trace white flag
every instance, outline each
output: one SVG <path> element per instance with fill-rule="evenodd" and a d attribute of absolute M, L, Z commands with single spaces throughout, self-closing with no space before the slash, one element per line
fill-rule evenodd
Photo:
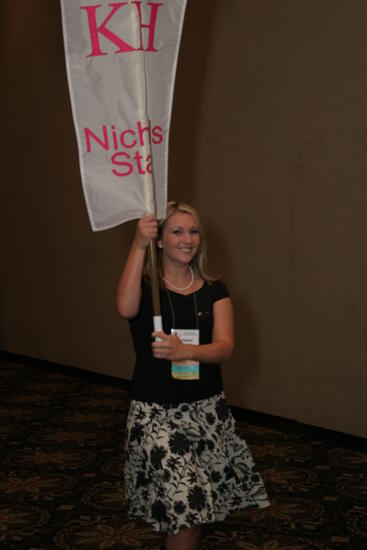
<path fill-rule="evenodd" d="M 78 0 L 61 0 L 66 61 L 74 122 L 77 136 L 82 182 L 89 216 L 93 230 L 107 229 L 132 219 L 140 218 L 145 211 L 155 211 L 158 218 L 164 217 L 167 197 L 168 143 L 175 73 L 184 15 L 187 0 L 134 1 Z"/>

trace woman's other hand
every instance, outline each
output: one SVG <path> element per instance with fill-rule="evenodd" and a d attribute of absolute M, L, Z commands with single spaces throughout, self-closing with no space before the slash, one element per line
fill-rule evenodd
<path fill-rule="evenodd" d="M 153 356 L 158 359 L 177 360 L 175 361 L 185 360 L 189 359 L 189 349 L 191 347 L 187 344 L 185 344 L 180 340 L 176 334 L 169 335 L 163 332 L 157 331 L 152 333 L 152 338 L 158 338 L 161 340 L 152 342 L 152 346 Z"/>

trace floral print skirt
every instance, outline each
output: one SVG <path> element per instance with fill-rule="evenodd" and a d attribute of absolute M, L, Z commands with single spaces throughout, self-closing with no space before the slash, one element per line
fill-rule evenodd
<path fill-rule="evenodd" d="M 127 495 L 129 516 L 140 518 L 150 523 L 155 531 L 164 531 L 174 534 L 181 530 L 195 525 L 222 520 L 231 512 L 249 507 L 267 507 L 269 503 L 264 486 L 245 441 L 236 430 L 234 419 L 228 407 L 223 393 L 197 402 L 175 405 L 162 405 L 136 401 L 131 402 L 127 425 L 127 438 L 125 450 L 125 487 Z"/>

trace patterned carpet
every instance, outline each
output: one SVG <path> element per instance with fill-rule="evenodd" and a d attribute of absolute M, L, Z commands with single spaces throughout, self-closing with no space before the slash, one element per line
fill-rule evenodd
<path fill-rule="evenodd" d="M 156 550 L 164 548 L 164 538 L 142 523 L 126 519 L 122 481 L 124 432 L 128 406 L 127 383 L 105 377 L 2 354 L 0 368 L 0 546 L 5 549 L 45 550 L 67 549 L 137 549 Z M 223 523 L 206 526 L 203 533 L 202 550 L 296 550 L 367 549 L 367 448 L 366 441 L 251 413 L 235 412 L 239 426 L 252 451 L 267 487 L 272 504 L 268 509 L 236 513 Z"/>

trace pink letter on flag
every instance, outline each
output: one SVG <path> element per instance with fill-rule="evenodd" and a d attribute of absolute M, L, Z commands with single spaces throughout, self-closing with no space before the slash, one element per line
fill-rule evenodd
<path fill-rule="evenodd" d="M 164 0 L 158 1 L 134 0 L 114 2 L 103 0 L 61 0 L 66 61 L 73 116 L 77 138 L 82 182 L 89 216 L 94 231 L 110 228 L 132 219 L 140 218 L 145 211 L 156 212 L 158 218 L 164 217 L 167 198 L 168 141 L 176 66 L 184 16 L 187 0 Z"/>

